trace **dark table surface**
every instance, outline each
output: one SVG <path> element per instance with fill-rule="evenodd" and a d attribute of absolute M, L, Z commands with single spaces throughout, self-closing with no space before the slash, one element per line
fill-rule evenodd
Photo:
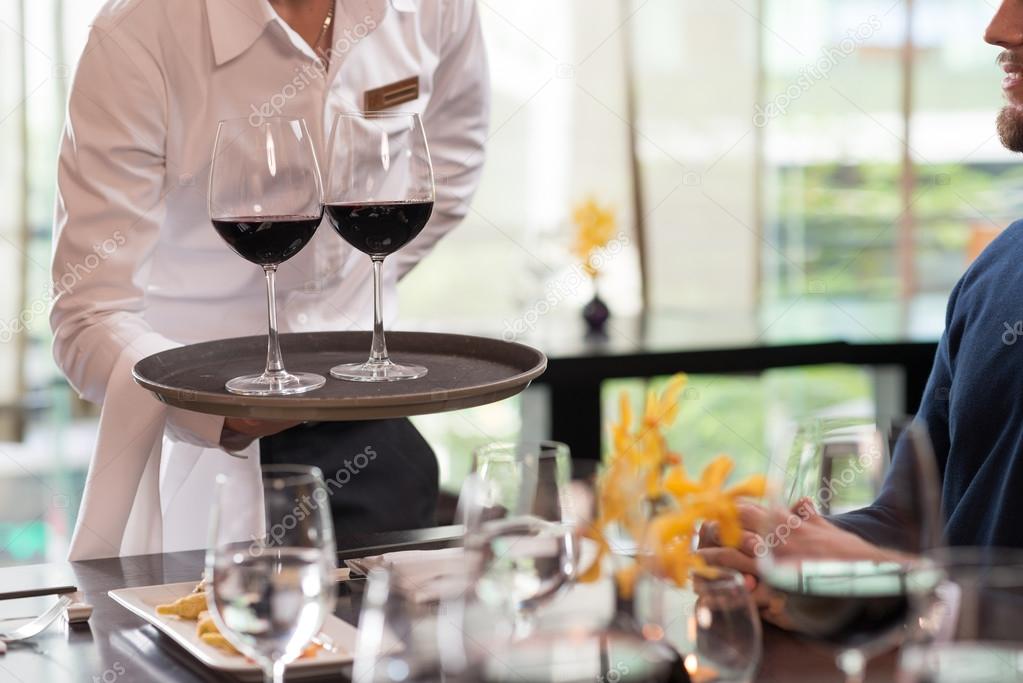
<path fill-rule="evenodd" d="M 70 563 L 83 599 L 95 607 L 89 624 L 70 627 L 60 621 L 35 639 L 11 645 L 6 655 L 0 655 L 0 681 L 27 683 L 150 683 L 236 680 L 208 671 L 170 640 L 106 596 L 111 589 L 197 580 L 203 567 L 203 552 L 194 551 L 118 558 Z M 781 631 L 768 627 L 765 633 L 763 661 L 756 680 L 771 683 L 823 683 L 843 680 L 835 671 L 829 652 L 802 642 Z M 348 539 L 340 543 L 339 559 L 369 555 L 399 549 L 442 547 L 456 542 L 457 527 L 445 527 L 415 531 L 380 534 Z M 362 583 L 340 584 L 336 613 L 340 618 L 356 623 Z M 872 661 L 868 680 L 879 683 L 893 680 L 894 657 L 893 653 Z M 13 588 L 8 584 L 23 573 L 25 568 L 0 569 L 0 589 Z M 319 680 L 348 680 L 342 674 Z"/>

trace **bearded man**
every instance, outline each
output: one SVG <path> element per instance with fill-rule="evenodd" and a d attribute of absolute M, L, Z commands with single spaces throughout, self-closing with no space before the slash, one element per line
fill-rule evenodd
<path fill-rule="evenodd" d="M 1004 330 L 1023 319 L 1023 219 L 1013 223 L 978 257 L 954 287 L 947 303 L 946 324 L 916 419 L 927 431 L 933 444 L 940 479 L 945 541 L 954 546 L 1023 547 L 1023 380 L 1023 345 L 1003 342 Z M 871 506 L 835 517 L 821 517 L 810 502 L 800 501 L 795 510 L 803 521 L 786 540 L 786 548 L 795 556 L 813 549 L 819 556 L 868 557 L 873 553 L 863 545 L 864 540 L 880 548 L 891 534 L 893 513 L 907 493 L 906 477 L 914 475 L 905 439 L 894 450 L 892 464 L 879 497 Z M 1004 147 L 1023 154 L 1023 0 L 1003 0 L 984 35 L 986 42 L 1003 49 L 996 61 L 1005 73 L 1002 86 L 1006 104 L 997 116 L 997 130 Z M 764 516 L 761 507 L 747 504 L 742 511 L 746 534 L 740 549 L 721 547 L 717 525 L 705 524 L 700 533 L 701 552 L 710 563 L 729 566 L 755 577 Z"/>

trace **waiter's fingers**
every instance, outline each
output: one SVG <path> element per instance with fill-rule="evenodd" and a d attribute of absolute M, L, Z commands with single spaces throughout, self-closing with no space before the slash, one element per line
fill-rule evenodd
<path fill-rule="evenodd" d="M 225 418 L 224 428 L 239 434 L 254 437 L 260 437 L 272 435 L 301 424 L 301 421 L 269 420 L 263 420 L 240 418 Z"/>

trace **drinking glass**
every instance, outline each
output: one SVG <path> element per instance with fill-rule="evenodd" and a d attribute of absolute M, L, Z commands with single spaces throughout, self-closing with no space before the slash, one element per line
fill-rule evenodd
<path fill-rule="evenodd" d="M 374 683 L 436 681 L 441 679 L 441 661 L 439 649 L 437 607 L 407 595 L 395 586 L 391 572 L 387 568 L 378 567 L 369 571 L 359 620 L 352 679 L 361 683 Z"/>
<path fill-rule="evenodd" d="M 262 467 L 262 488 L 265 532 L 261 536 L 245 538 L 251 526 L 234 511 L 237 505 L 224 475 L 218 476 L 210 530 L 210 542 L 206 553 L 207 597 L 213 619 L 229 642 L 263 667 L 266 683 L 283 683 L 285 666 L 295 660 L 318 633 L 334 607 L 335 544 L 327 491 L 320 470 L 314 467 L 288 465 Z"/>
<path fill-rule="evenodd" d="M 268 346 L 266 367 L 262 373 L 235 377 L 225 384 L 230 393 L 252 396 L 281 396 L 307 392 L 325 385 L 324 376 L 306 372 L 289 372 L 285 369 L 279 345 L 275 298 L 275 276 L 278 266 L 298 253 L 312 238 L 322 219 L 322 184 L 314 148 L 304 118 L 270 117 L 254 127 L 247 119 L 232 119 L 219 122 L 211 165 L 208 198 L 209 214 L 214 228 L 235 253 L 263 268 L 266 280 L 268 317 Z"/>
<path fill-rule="evenodd" d="M 562 600 L 539 613 L 537 626 L 526 634 L 516 633 L 515 620 L 500 603 L 487 603 L 473 590 L 450 595 L 442 601 L 437 619 L 437 634 L 444 678 L 435 680 L 462 680 L 474 683 L 546 683 L 550 681 L 565 683 L 584 683 L 622 681 L 672 681 L 681 664 L 679 657 L 665 642 L 646 639 L 638 630 L 619 628 L 610 617 L 612 591 L 607 580 L 601 584 L 578 585 Z"/>
<path fill-rule="evenodd" d="M 853 459 L 860 456 L 860 443 L 878 428 L 872 419 L 855 417 L 810 418 L 797 425 L 791 439 L 785 473 L 786 495 L 790 503 L 809 497 L 822 515 L 835 514 L 859 508 L 870 503 L 878 494 L 887 462 L 887 450 L 875 467 L 860 471 L 852 468 Z M 839 487 L 825 486 L 834 473 L 856 473 L 855 478 Z"/>
<path fill-rule="evenodd" d="M 1023 612 L 1023 550 L 991 547 L 977 548 L 957 547 L 938 550 L 928 554 L 929 566 L 914 575 L 915 580 L 911 582 L 914 619 L 908 642 L 901 650 L 897 677 L 898 683 L 1023 683 L 1023 631 L 1020 627 L 1020 617 Z"/>
<path fill-rule="evenodd" d="M 371 348 L 368 360 L 362 363 L 341 364 L 331 369 L 331 375 L 339 379 L 373 382 L 415 379 L 425 375 L 428 368 L 418 365 L 394 363 L 388 356 L 383 325 L 382 272 L 385 257 L 407 245 L 423 230 L 432 213 L 435 195 L 433 171 L 423 125 L 418 114 L 401 112 L 340 113 L 334 122 L 329 147 L 329 167 L 326 186 L 326 212 L 332 226 L 350 245 L 369 256 L 373 265 L 374 319 Z"/>
<path fill-rule="evenodd" d="M 471 561 L 476 595 L 483 603 L 500 608 L 515 619 L 515 637 L 523 637 L 533 630 L 535 610 L 563 591 L 575 574 L 578 554 L 578 542 L 575 515 L 569 500 L 570 458 L 568 447 L 561 443 L 547 441 L 536 443 L 504 443 L 485 446 L 475 451 L 473 476 L 468 480 L 460 500 L 460 514 L 466 525 L 466 547 Z"/>
<path fill-rule="evenodd" d="M 819 501 L 832 501 L 856 487 L 864 478 L 880 480 L 889 462 L 886 436 L 875 427 L 842 428 L 837 435 L 824 430 L 808 449 L 820 451 L 839 441 L 842 445 L 842 464 L 824 473 L 817 469 L 812 494 L 786 480 L 791 468 L 779 467 L 770 484 L 768 501 L 759 514 L 758 572 L 774 594 L 767 618 L 810 638 L 828 643 L 840 650 L 835 662 L 850 682 L 862 681 L 868 656 L 894 643 L 904 630 L 909 612 L 907 576 L 922 566 L 921 554 L 935 547 L 940 539 L 940 516 L 936 468 L 929 439 L 921 427 L 914 423 L 903 430 L 880 496 L 869 506 L 842 515 L 826 517 L 815 507 Z"/>
<path fill-rule="evenodd" d="M 635 616 L 646 638 L 667 643 L 682 657 L 681 664 L 694 680 L 711 680 L 721 683 L 745 683 L 752 680 L 760 660 L 762 644 L 761 625 L 757 609 L 741 574 L 724 567 L 690 571 L 690 582 L 684 588 L 648 572 L 641 573 L 635 588 Z"/>

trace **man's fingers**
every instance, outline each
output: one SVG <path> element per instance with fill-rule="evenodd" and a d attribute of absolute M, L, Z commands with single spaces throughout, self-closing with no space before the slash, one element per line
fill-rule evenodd
<path fill-rule="evenodd" d="M 701 525 L 699 533 L 699 548 L 712 548 L 724 546 L 720 536 L 720 525 L 716 522 L 707 522 Z M 742 536 L 738 550 L 752 558 L 755 554 L 755 550 L 757 546 L 761 541 L 761 537 L 753 531 L 749 530 L 744 530 Z"/>
<path fill-rule="evenodd" d="M 739 517 L 743 528 L 758 534 L 763 534 L 764 530 L 768 525 L 768 512 L 763 506 L 745 503 L 738 506 Z"/>
<path fill-rule="evenodd" d="M 813 500 L 809 497 L 803 497 L 792 506 L 792 512 L 804 519 L 810 519 L 814 517 L 818 517 L 819 513 Z"/>
<path fill-rule="evenodd" d="M 745 574 L 757 575 L 756 561 L 751 557 L 733 548 L 706 548 L 697 551 L 697 554 L 703 558 L 709 565 L 730 568 Z"/>
<path fill-rule="evenodd" d="M 718 533 L 718 523 L 711 521 L 701 523 L 698 534 L 698 548 L 716 547 L 721 546 Z"/>

